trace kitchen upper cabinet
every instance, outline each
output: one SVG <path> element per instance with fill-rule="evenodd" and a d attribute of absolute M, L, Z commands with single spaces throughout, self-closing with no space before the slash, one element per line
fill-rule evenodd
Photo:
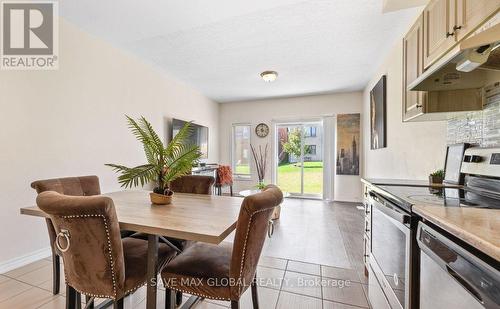
<path fill-rule="evenodd" d="M 407 91 L 407 86 L 419 77 L 423 72 L 424 67 L 423 62 L 423 16 L 421 15 L 413 26 L 403 40 L 403 120 L 406 121 L 425 112 L 425 102 L 426 94 L 425 92 L 411 91 Z"/>
<path fill-rule="evenodd" d="M 426 69 L 442 56 L 458 42 L 473 31 L 491 16 L 500 10 L 500 0 L 431 0 L 423 12 L 424 24 L 424 68 Z"/>
<path fill-rule="evenodd" d="M 500 0 L 431 0 L 403 40 L 402 111 L 403 121 L 445 120 L 459 112 L 482 110 L 484 103 L 484 95 L 481 89 L 470 90 L 472 89 L 447 91 L 408 91 L 409 86 L 428 71 L 433 72 L 432 66 L 440 59 L 444 57 L 454 57 L 458 51 L 458 43 L 464 40 L 467 36 L 485 25 L 498 23 L 500 8 Z"/>
<path fill-rule="evenodd" d="M 458 41 L 460 40 L 473 31 L 478 26 L 489 17 L 497 12 L 500 8 L 500 0 L 456 0 L 456 21 L 454 27 Z"/>
<path fill-rule="evenodd" d="M 454 34 L 456 3 L 455 0 L 431 0 L 427 7 L 423 10 L 424 27 L 423 25 L 424 37 L 424 43 L 423 41 L 424 52 L 423 59 L 425 68 L 429 67 L 430 65 L 448 50 L 456 43 L 456 38 Z"/>

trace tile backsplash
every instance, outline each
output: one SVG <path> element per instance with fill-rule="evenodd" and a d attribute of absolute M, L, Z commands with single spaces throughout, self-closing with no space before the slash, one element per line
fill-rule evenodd
<path fill-rule="evenodd" d="M 448 121 L 447 126 L 447 141 L 448 145 L 458 143 L 466 142 L 480 145 L 484 147 L 495 146 L 500 146 L 500 94 L 495 95 L 495 96 L 488 98 L 485 106 L 482 111 L 471 112 Z"/>

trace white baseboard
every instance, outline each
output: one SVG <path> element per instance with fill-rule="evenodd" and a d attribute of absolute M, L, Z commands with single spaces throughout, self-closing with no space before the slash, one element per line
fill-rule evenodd
<path fill-rule="evenodd" d="M 357 198 L 347 197 L 346 198 L 340 197 L 335 199 L 334 202 L 338 202 L 355 203 L 362 203 L 362 200 Z"/>
<path fill-rule="evenodd" d="M 36 261 L 51 256 L 51 249 L 49 245 L 48 247 L 37 250 L 22 256 L 11 259 L 0 263 L 0 274 L 4 273 L 31 263 Z"/>

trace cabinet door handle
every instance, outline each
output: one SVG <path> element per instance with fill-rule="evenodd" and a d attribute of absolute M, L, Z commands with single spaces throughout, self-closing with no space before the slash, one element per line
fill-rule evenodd
<path fill-rule="evenodd" d="M 455 32 L 450 32 L 452 33 L 448 32 L 447 31 L 446 36 L 447 38 L 451 36 L 454 36 Z"/>
<path fill-rule="evenodd" d="M 456 30 L 454 31 L 462 29 L 462 26 L 458 26 L 456 24 L 453 28 L 453 30 Z"/>
<path fill-rule="evenodd" d="M 418 105 L 417 103 L 416 108 L 418 109 L 419 108 L 423 108 L 423 105 Z"/>

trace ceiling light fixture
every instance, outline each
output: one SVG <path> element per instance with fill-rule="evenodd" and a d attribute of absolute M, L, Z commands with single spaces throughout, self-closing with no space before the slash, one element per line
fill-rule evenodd
<path fill-rule="evenodd" d="M 278 75 L 279 74 L 275 71 L 265 71 L 260 74 L 260 75 L 265 82 L 271 82 L 275 81 Z"/>

